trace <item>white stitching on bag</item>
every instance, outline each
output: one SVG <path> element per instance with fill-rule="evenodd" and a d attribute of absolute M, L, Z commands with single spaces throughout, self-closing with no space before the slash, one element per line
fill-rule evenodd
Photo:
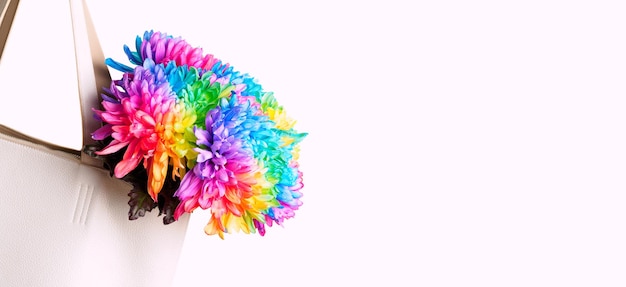
<path fill-rule="evenodd" d="M 88 184 L 80 183 L 78 189 L 78 194 L 76 204 L 72 221 L 72 223 L 77 224 L 84 225 L 86 222 L 88 211 L 90 205 L 94 190 L 94 186 Z"/>

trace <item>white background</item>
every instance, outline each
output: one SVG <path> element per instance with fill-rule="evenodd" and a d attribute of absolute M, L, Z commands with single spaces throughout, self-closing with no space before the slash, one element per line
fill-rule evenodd
<path fill-rule="evenodd" d="M 304 206 L 284 227 L 271 227 L 265 236 L 238 234 L 227 235 L 225 240 L 204 235 L 202 229 L 209 216 L 198 211 L 192 219 L 174 286 L 447 286 L 626 286 L 626 80 L 626 5 L 619 1 L 316 1 L 180 1 L 87 0 L 106 56 L 126 63 L 122 45 L 134 45 L 135 36 L 153 28 L 182 38 L 257 78 L 266 90 L 274 91 L 278 100 L 298 122 L 297 129 L 311 133 L 302 144 L 301 168 L 304 173 Z"/>

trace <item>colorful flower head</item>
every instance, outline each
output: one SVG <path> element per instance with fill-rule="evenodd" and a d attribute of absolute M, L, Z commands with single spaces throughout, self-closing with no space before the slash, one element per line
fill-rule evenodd
<path fill-rule="evenodd" d="M 137 66 L 131 67 L 107 58 L 107 65 L 124 73 L 122 79 L 114 81 L 104 95 L 101 110 L 94 109 L 96 117 L 104 123 L 91 136 L 103 144 L 96 154 L 111 165 L 113 175 L 133 183 L 135 187 L 131 193 L 145 192 L 146 196 L 131 194 L 131 212 L 139 210 L 134 204 L 144 198 L 155 203 L 165 201 L 169 207 L 164 222 L 169 223 L 198 208 L 211 210 L 205 232 L 210 235 L 216 234 L 223 238 L 225 233 L 239 232 L 265 234 L 267 228 L 293 217 L 301 205 L 302 173 L 297 162 L 299 144 L 306 135 L 295 130 L 295 121 L 288 117 L 271 92 L 266 92 L 252 76 L 236 71 L 229 65 L 178 38 L 159 32 L 148 31 L 136 38 L 135 51 L 123 46 L 130 62 Z M 160 206 L 164 204 L 147 204 L 143 207 Z"/>

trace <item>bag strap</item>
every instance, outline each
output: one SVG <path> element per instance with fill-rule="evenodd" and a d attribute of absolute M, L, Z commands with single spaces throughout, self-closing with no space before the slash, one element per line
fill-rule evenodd
<path fill-rule="evenodd" d="M 11 25 L 16 12 L 17 7 L 19 0 L 4 0 L 0 1 L 1 5 L 0 6 L 0 56 L 1 58 Z"/>
<path fill-rule="evenodd" d="M 67 152 L 79 157 L 82 163 L 99 168 L 103 168 L 103 163 L 84 152 L 82 147 L 95 143 L 90 134 L 100 127 L 101 123 L 94 118 L 92 108 L 100 107 L 100 92 L 102 88 L 108 87 L 111 81 L 108 69 L 104 62 L 104 57 L 85 0 L 62 0 L 46 1 L 43 9 L 58 7 L 62 11 L 47 11 L 38 16 L 36 12 L 40 12 L 42 3 L 36 0 L 9 0 L 0 0 L 0 34 L 3 50 L 0 78 L 12 80 L 12 82 L 3 82 L 0 86 L 2 92 L 31 84 L 28 77 L 21 76 L 31 72 L 32 66 L 25 64 L 34 61 L 42 61 L 37 57 L 29 58 L 20 53 L 39 53 L 42 48 L 34 49 L 30 39 L 26 32 L 34 33 L 31 27 L 34 21 L 42 21 L 33 25 L 44 25 L 44 33 L 49 33 L 57 29 L 61 29 L 58 43 L 49 43 L 50 48 L 45 48 L 47 53 L 59 53 L 58 57 L 52 56 L 50 61 L 45 64 L 58 68 L 58 75 L 53 74 L 44 80 L 43 86 L 59 83 L 56 87 L 59 93 L 77 95 L 79 101 L 82 130 L 82 143 L 81 147 L 68 148 L 29 136 L 33 132 L 20 132 L 6 126 L 0 124 L 0 133 L 36 144 L 46 148 Z M 21 119 L 14 119 L 13 124 Z"/>
<path fill-rule="evenodd" d="M 100 92 L 102 88 L 109 86 L 111 81 L 109 72 L 104 60 L 104 56 L 89 12 L 86 4 L 84 0 L 70 0 L 70 5 L 72 20 L 76 61 L 76 67 L 79 89 L 83 135 L 83 146 L 96 143 L 91 137 L 91 133 L 100 127 L 100 122 L 94 118 L 92 108 L 96 108 L 100 106 Z M 86 164 L 98 167 L 102 167 L 102 162 L 97 160 L 81 151 L 81 161 Z"/>

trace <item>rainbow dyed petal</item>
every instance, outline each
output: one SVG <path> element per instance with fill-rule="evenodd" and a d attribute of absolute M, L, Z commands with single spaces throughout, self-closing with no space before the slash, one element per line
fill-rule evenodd
<path fill-rule="evenodd" d="M 265 234 L 267 228 L 293 217 L 301 204 L 303 181 L 298 162 L 299 145 L 306 135 L 295 130 L 296 121 L 289 117 L 271 92 L 266 92 L 256 80 L 198 48 L 193 47 L 181 38 L 176 38 L 160 32 L 148 31 L 136 38 L 134 51 L 127 46 L 123 47 L 134 68 L 110 59 L 105 60 L 109 66 L 123 72 L 122 79 L 114 81 L 103 96 L 101 109 L 94 109 L 95 116 L 103 122 L 102 127 L 92 133 L 92 137 L 103 144 L 96 154 L 112 164 L 113 175 L 143 187 L 155 203 L 164 200 L 177 203 L 172 215 L 174 220 L 198 208 L 211 210 L 205 232 L 210 235 L 216 234 L 223 238 L 225 233 L 240 232 Z"/>

